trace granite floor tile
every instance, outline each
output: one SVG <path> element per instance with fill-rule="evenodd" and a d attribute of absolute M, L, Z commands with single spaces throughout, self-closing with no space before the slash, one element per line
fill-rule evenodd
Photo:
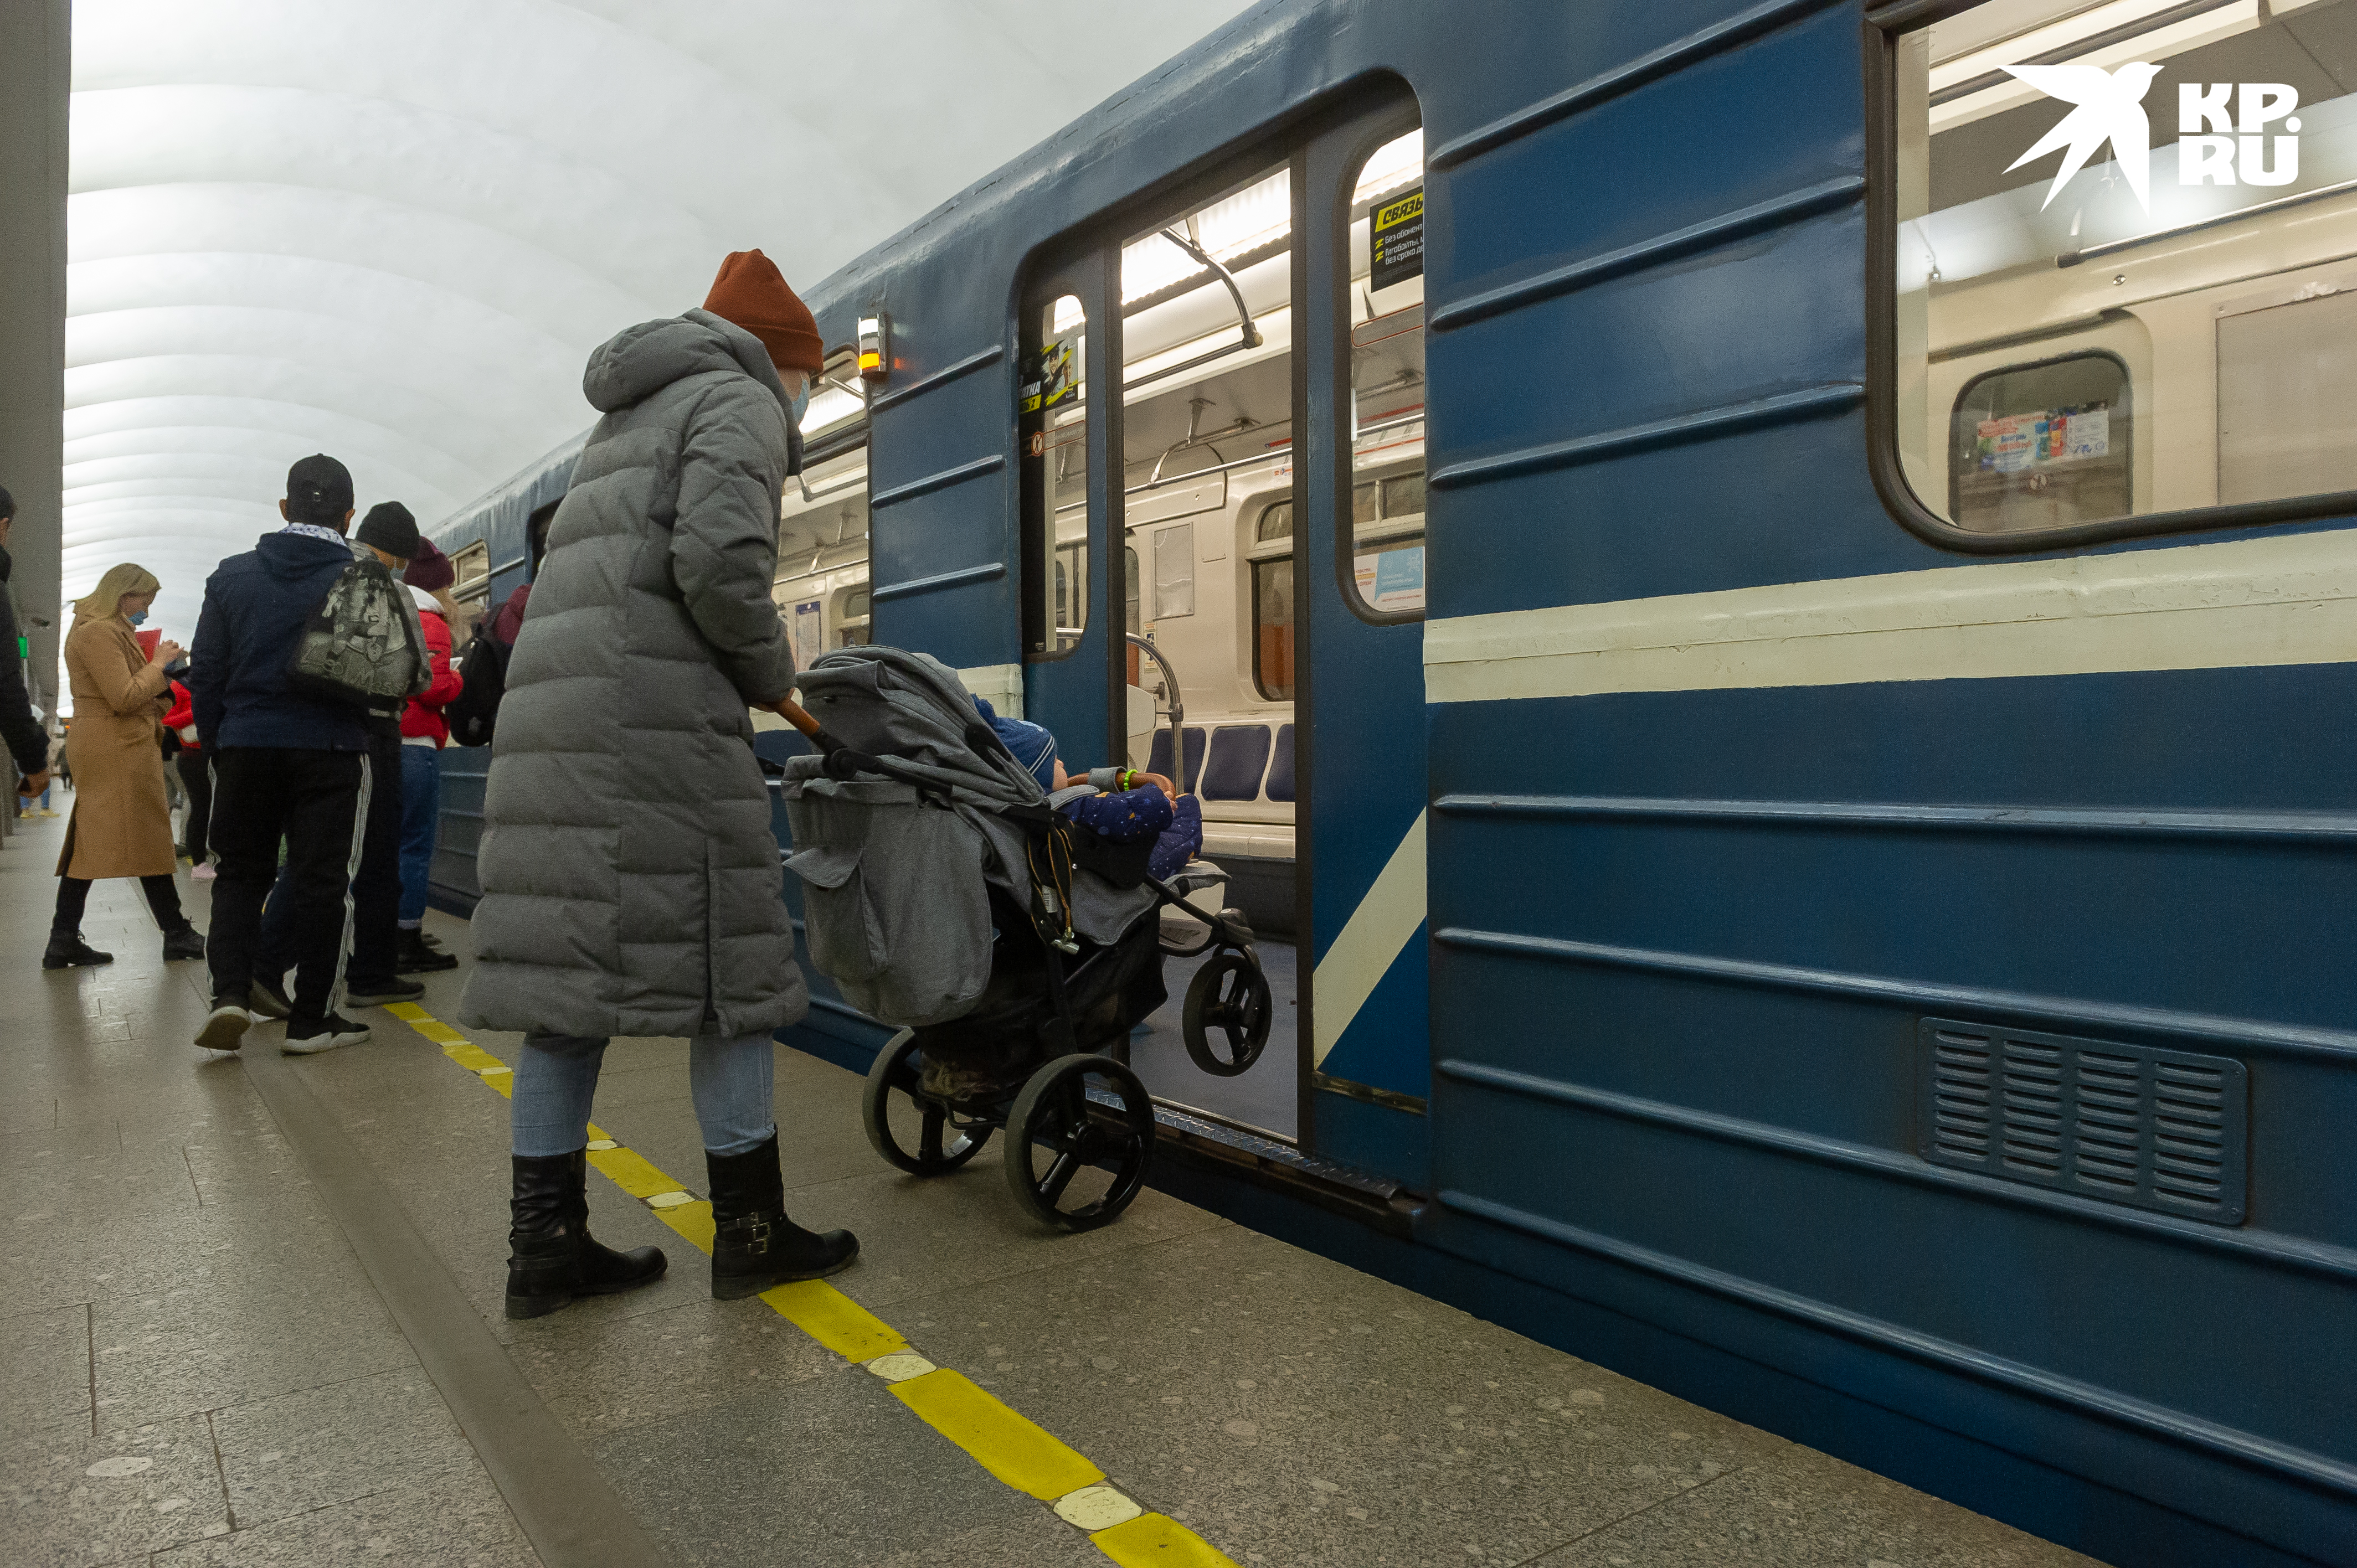
<path fill-rule="evenodd" d="M 156 1552 L 148 1568 L 539 1568 L 539 1562 L 488 1479 L 479 1474 L 421 1486 L 399 1487 Z"/>
<path fill-rule="evenodd" d="M 10 1186 L 18 1169 L 38 1169 L 59 1162 L 119 1155 L 123 1149 L 119 1118 L 110 1118 L 81 1126 L 9 1132 L 0 1129 L 0 1187 Z"/>
<path fill-rule="evenodd" d="M 234 1208 L 195 1208 L 180 1213 L 124 1218 L 106 1228 L 106 1246 L 93 1245 L 91 1226 L 59 1217 L 0 1226 L 0 1312 L 160 1294 L 183 1286 L 227 1286 L 263 1269 L 300 1268 L 319 1247 L 342 1247 L 341 1233 L 314 1207 L 250 1205 Z"/>
<path fill-rule="evenodd" d="M 9 1202 L 21 1213 L 40 1213 L 75 1220 L 109 1222 L 132 1216 L 187 1213 L 199 1207 L 199 1195 L 182 1144 L 143 1140 L 127 1148 L 21 1164 L 5 1175 Z"/>
<path fill-rule="evenodd" d="M 229 1498 L 241 1529 L 392 1489 L 479 1474 L 480 1463 L 435 1386 L 420 1369 L 409 1368 L 231 1406 L 213 1412 L 214 1430 Z"/>
<path fill-rule="evenodd" d="M 975 1563 L 1103 1564 L 1103 1559 L 1075 1531 L 1061 1537 L 1038 1528 L 1042 1505 L 1003 1486 L 894 1399 L 880 1380 L 854 1368 L 793 1385 L 784 1397 L 770 1390 L 670 1419 L 588 1439 L 588 1445 L 636 1516 L 680 1568 L 842 1568 L 887 1561 L 953 1563 L 957 1558 L 910 1554 L 916 1543 L 956 1541 L 960 1537 L 1038 1542 L 1038 1555 L 965 1558 Z"/>
<path fill-rule="evenodd" d="M 1183 1519 L 1233 1557 L 1348 1568 L 1380 1563 L 1518 1562 L 1789 1445 L 1353 1270 L 1241 1229 L 1226 1227 L 901 1305 L 894 1320 L 930 1358 L 963 1369 L 1094 1460 L 1144 1503 Z"/>
<path fill-rule="evenodd" d="M 414 1357 L 348 1249 L 323 1250 L 304 1265 L 241 1271 L 228 1279 L 176 1286 L 157 1294 L 102 1300 L 92 1305 L 99 1426 L 105 1432 L 196 1411 L 210 1410 L 413 1366 Z"/>
<path fill-rule="evenodd" d="M 9 1092 L 0 1093 L 0 1130 L 14 1133 L 54 1131 L 58 1124 L 58 1106 L 54 1094 L 42 1092 Z"/>
<path fill-rule="evenodd" d="M 91 1308 L 77 1303 L 0 1317 L 0 1342 L 7 1348 L 0 1357 L 0 1431 L 21 1433 L 77 1430 L 85 1436 L 92 1431 Z"/>
<path fill-rule="evenodd" d="M 813 1229 L 849 1227 L 862 1240 L 861 1261 L 834 1282 L 848 1294 L 888 1317 L 891 1305 L 942 1291 L 1044 1271 L 1065 1271 L 1082 1261 L 1151 1245 L 1177 1235 L 1231 1228 L 1225 1219 L 1153 1189 L 1144 1192 L 1116 1224 L 1077 1235 L 1050 1230 L 1017 1208 L 991 1149 L 948 1176 L 922 1179 L 883 1167 L 870 1175 L 797 1188 L 791 1208 L 798 1222 Z"/>
<path fill-rule="evenodd" d="M 200 1414 L 91 1437 L 87 1431 L 24 1435 L 8 1442 L 0 1483 L 0 1534 L 10 1563 L 33 1568 L 95 1568 L 229 1530 L 231 1525 L 209 1423 Z"/>
<path fill-rule="evenodd" d="M 712 1301 L 707 1293 L 663 1309 L 623 1317 L 580 1318 L 570 1309 L 547 1320 L 549 1331 L 520 1337 L 511 1351 L 519 1366 L 565 1424 L 585 1434 L 618 1432 L 766 1391 L 791 1399 L 792 1386 L 840 1371 L 844 1363 L 760 1303 Z"/>
<path fill-rule="evenodd" d="M 2098 1568 L 2093 1560 L 1811 1450 L 1791 1446 L 1544 1555 L 1534 1568 Z"/>

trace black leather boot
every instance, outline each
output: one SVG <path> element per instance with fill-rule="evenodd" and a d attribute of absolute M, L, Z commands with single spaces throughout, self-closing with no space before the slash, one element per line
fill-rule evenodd
<path fill-rule="evenodd" d="M 205 937 L 190 924 L 183 924 L 180 928 L 164 936 L 163 957 L 165 961 L 200 960 L 206 957 Z"/>
<path fill-rule="evenodd" d="M 438 951 L 428 946 L 420 929 L 405 928 L 399 930 L 394 972 L 399 975 L 444 972 L 457 968 L 460 961 L 454 955 Z"/>
<path fill-rule="evenodd" d="M 654 1281 L 665 1272 L 666 1259 L 659 1248 L 640 1247 L 623 1253 L 603 1246 L 588 1234 L 586 1195 L 586 1150 L 541 1157 L 512 1156 L 511 1246 L 504 1315 L 511 1319 L 532 1318 L 562 1309 L 578 1296 L 616 1293 Z"/>
<path fill-rule="evenodd" d="M 53 929 L 42 960 L 42 968 L 51 970 L 76 966 L 107 964 L 113 961 L 113 955 L 91 948 L 83 940 L 79 931 L 59 931 Z"/>
<path fill-rule="evenodd" d="M 712 1263 L 712 1294 L 715 1299 L 731 1300 L 757 1294 L 781 1283 L 820 1278 L 845 1269 L 857 1256 L 858 1241 L 848 1230 L 836 1230 L 819 1235 L 793 1224 L 786 1216 L 777 1140 L 774 1133 L 763 1144 L 741 1155 L 722 1155 L 705 1151 L 716 1230 Z"/>

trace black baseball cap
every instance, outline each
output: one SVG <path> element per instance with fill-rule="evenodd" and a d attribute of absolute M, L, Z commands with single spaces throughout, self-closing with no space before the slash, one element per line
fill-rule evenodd
<path fill-rule="evenodd" d="M 353 485 L 349 470 L 339 461 L 322 453 L 298 460 L 288 471 L 286 485 L 286 509 L 291 521 L 339 528 L 353 505 Z"/>

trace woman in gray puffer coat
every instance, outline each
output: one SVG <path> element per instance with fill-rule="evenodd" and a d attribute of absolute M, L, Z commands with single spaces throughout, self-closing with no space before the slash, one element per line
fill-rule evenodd
<path fill-rule="evenodd" d="M 476 955 L 460 1016 L 476 1026 L 526 1032 L 512 1091 L 513 1200 L 506 1316 L 529 1318 L 661 1276 L 661 1251 L 604 1249 L 587 1232 L 586 1143 L 598 1067 L 610 1035 L 689 1036 L 691 1090 L 705 1144 L 714 1212 L 713 1295 L 728 1300 L 847 1266 L 858 1247 L 847 1231 L 812 1234 L 786 1218 L 772 1107 L 773 1032 L 807 1013 L 748 710 L 784 699 L 795 677 L 788 639 L 772 601 L 781 487 L 799 467 L 798 408 L 823 359 L 813 317 L 757 250 L 729 256 L 703 310 L 629 328 L 591 355 L 583 391 L 601 413 L 559 508 L 509 666 L 493 741 L 479 867 L 484 895 L 472 918 Z"/>

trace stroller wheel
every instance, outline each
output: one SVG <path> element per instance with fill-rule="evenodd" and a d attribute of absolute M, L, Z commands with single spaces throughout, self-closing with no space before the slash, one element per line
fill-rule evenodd
<path fill-rule="evenodd" d="M 1006 1166 L 1009 1186 L 1024 1208 L 1046 1224 L 1070 1231 L 1090 1230 L 1115 1219 L 1143 1187 L 1154 1148 L 1156 1126 L 1152 1104 L 1141 1081 L 1129 1069 L 1107 1056 L 1075 1054 L 1049 1062 L 1027 1082 L 1006 1122 Z"/>
<path fill-rule="evenodd" d="M 1218 1076 L 1240 1075 L 1254 1065 L 1266 1043 L 1272 1024 L 1273 1002 L 1269 983 L 1250 950 L 1221 951 L 1200 968 L 1189 988 L 1182 1014 L 1182 1034 L 1189 1055 L 1201 1070 Z"/>
<path fill-rule="evenodd" d="M 952 1127 L 944 1108 L 918 1095 L 918 1048 L 911 1030 L 902 1030 L 879 1051 L 866 1079 L 863 1098 L 863 1122 L 871 1144 L 887 1162 L 901 1170 L 920 1176 L 939 1176 L 957 1169 L 978 1154 L 989 1136 L 988 1126 Z"/>

